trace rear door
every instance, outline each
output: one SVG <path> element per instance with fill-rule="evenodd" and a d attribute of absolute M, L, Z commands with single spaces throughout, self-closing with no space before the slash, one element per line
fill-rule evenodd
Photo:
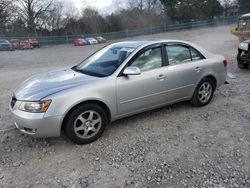
<path fill-rule="evenodd" d="M 180 43 L 171 43 L 165 45 L 166 54 L 168 61 L 167 72 L 166 85 L 168 92 L 168 102 L 172 102 L 189 98 L 193 94 L 195 87 L 201 76 L 203 71 L 205 58 L 202 54 L 190 46 Z"/>

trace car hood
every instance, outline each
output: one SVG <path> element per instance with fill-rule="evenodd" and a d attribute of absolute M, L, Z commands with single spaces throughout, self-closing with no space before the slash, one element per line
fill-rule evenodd
<path fill-rule="evenodd" d="M 243 41 L 243 43 L 250 43 L 250 39 L 246 39 L 248 40 Z"/>
<path fill-rule="evenodd" d="M 101 78 L 95 77 L 76 72 L 71 69 L 60 69 L 62 70 L 58 70 L 41 74 L 40 74 L 33 76 L 26 80 L 18 86 L 14 93 L 14 97 L 15 96 L 17 100 L 36 101 L 40 100 L 45 97 L 61 91 L 82 85 Z"/>

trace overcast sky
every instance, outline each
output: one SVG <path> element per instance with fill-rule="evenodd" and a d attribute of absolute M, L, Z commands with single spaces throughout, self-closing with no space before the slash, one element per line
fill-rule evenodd
<path fill-rule="evenodd" d="M 90 6 L 95 8 L 102 14 L 110 14 L 115 11 L 120 9 L 126 7 L 127 3 L 128 0 L 63 0 L 66 2 L 71 2 L 73 4 L 79 9 L 83 8 L 85 6 Z"/>

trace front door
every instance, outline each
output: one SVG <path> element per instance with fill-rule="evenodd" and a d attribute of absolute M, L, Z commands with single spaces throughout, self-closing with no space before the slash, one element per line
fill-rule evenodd
<path fill-rule="evenodd" d="M 140 53 L 136 59 L 131 62 L 128 66 L 135 66 L 141 69 L 141 75 L 137 75 L 121 76 L 117 77 L 117 93 L 118 115 L 124 115 L 142 111 L 159 105 L 166 101 L 166 89 L 165 85 L 166 73 L 166 67 L 163 67 L 162 54 L 161 46 L 157 47 L 148 48 L 138 53 Z"/>

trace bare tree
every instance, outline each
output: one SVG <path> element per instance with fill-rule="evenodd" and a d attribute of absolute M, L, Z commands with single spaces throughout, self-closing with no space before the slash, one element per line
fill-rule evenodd
<path fill-rule="evenodd" d="M 153 27 L 153 26 L 162 24 L 162 15 L 161 4 L 159 0 L 130 0 L 129 3 L 129 8 L 122 11 L 120 12 L 125 15 L 127 14 L 128 15 L 123 18 L 122 17 L 123 24 L 127 26 L 129 28 L 134 28 L 136 24 L 137 29 L 138 28 L 145 27 Z"/>
<path fill-rule="evenodd" d="M 129 3 L 130 8 L 136 8 L 141 11 L 150 11 L 154 10 L 154 11 L 160 7 L 161 3 L 157 0 L 130 0 Z"/>
<path fill-rule="evenodd" d="M 64 27 L 66 23 L 66 22 L 63 11 L 63 3 L 60 1 L 58 1 L 53 3 L 49 11 L 43 14 L 43 18 L 42 21 L 43 23 L 42 28 L 48 28 L 46 29 L 50 31 L 57 30 L 58 30 Z"/>
<path fill-rule="evenodd" d="M 35 33 L 36 36 L 37 34 L 36 29 L 41 23 L 42 25 L 42 19 L 46 17 L 45 14 L 50 11 L 52 6 L 53 0 L 16 0 L 16 3 L 18 15 L 26 24 L 29 31 L 30 32 Z"/>
<path fill-rule="evenodd" d="M 229 10 L 235 5 L 236 1 L 237 0 L 220 0 L 220 1 L 222 5 L 224 10 L 224 14 L 225 16 L 229 16 Z"/>
<path fill-rule="evenodd" d="M 86 7 L 88 8 L 83 9 L 82 16 L 79 21 L 82 28 L 82 32 L 87 33 L 97 33 L 102 32 L 102 29 L 104 25 L 104 19 L 99 13 L 96 9 L 90 7 Z"/>
<path fill-rule="evenodd" d="M 11 1 L 9 0 L 1 0 L 0 3 L 0 23 L 4 24 L 5 23 L 7 22 L 9 17 L 10 17 L 11 12 L 10 11 L 10 7 Z"/>
<path fill-rule="evenodd" d="M 4 34 L 6 31 L 7 26 L 10 21 L 11 21 L 12 17 L 14 11 L 13 10 L 12 1 L 10 0 L 1 0 L 0 3 L 0 34 Z"/>

